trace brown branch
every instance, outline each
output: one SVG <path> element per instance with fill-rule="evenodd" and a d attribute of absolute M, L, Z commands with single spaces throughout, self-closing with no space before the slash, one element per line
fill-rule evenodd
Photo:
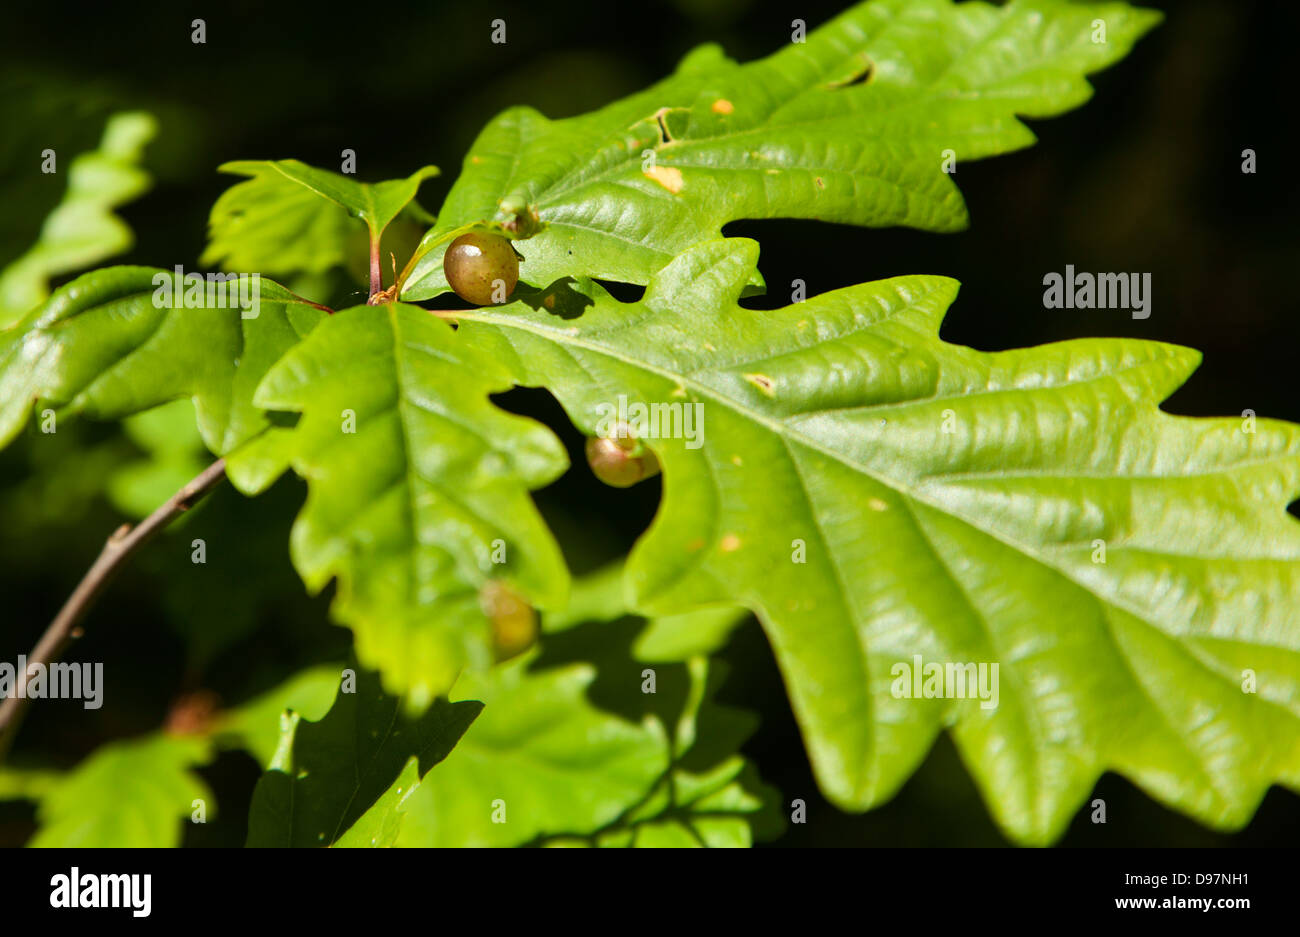
<path fill-rule="evenodd" d="M 174 519 L 195 504 L 225 478 L 225 459 L 219 459 L 188 483 L 137 526 L 123 525 L 109 537 L 100 554 L 44 633 L 27 659 L 28 666 L 38 663 L 46 666 L 58 660 L 73 640 L 82 635 L 78 623 L 128 558 Z M 14 694 L 0 702 L 0 762 L 4 759 L 18 730 L 29 700 L 25 696 L 27 681 L 27 666 L 17 676 Z"/>

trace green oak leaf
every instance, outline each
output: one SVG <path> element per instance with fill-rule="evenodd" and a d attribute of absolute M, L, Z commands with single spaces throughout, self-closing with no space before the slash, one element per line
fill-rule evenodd
<path fill-rule="evenodd" d="M 28 846 L 72 848 L 124 847 L 165 848 L 180 845 L 180 821 L 192 816 L 195 801 L 203 801 L 207 817 L 215 816 L 216 803 L 211 792 L 191 768 L 208 762 L 212 756 L 211 744 L 204 738 L 157 733 L 143 738 L 104 745 L 42 797 L 37 811 L 40 828 Z"/>
<path fill-rule="evenodd" d="M 737 756 L 702 775 L 679 771 L 674 773 L 671 785 L 660 785 L 647 801 L 619 822 L 597 833 L 586 842 L 568 837 L 557 837 L 541 844 L 549 846 L 595 845 L 600 847 L 667 848 L 743 848 L 751 846 L 758 830 L 766 831 L 759 839 L 779 835 L 780 823 L 776 821 L 775 792 L 758 781 L 753 767 Z"/>
<path fill-rule="evenodd" d="M 400 798 L 403 785 L 414 785 L 414 771 L 423 774 L 445 759 L 483 707 L 475 702 L 450 703 L 438 699 L 420 718 L 406 719 L 400 711 L 400 699 L 383 694 L 377 676 L 362 670 L 352 691 L 340 691 L 331 710 L 318 722 L 294 719 L 285 727 L 278 752 L 270 770 L 259 780 L 250 809 L 248 847 L 331 846 L 378 800 L 386 807 L 396 806 L 387 793 L 396 778 L 393 797 Z M 343 845 L 354 843 L 360 834 L 391 841 L 382 824 L 372 829 L 368 822 Z"/>
<path fill-rule="evenodd" d="M 318 591 L 336 577 L 340 588 L 331 610 L 356 633 L 356 651 L 363 666 L 381 670 L 387 691 L 406 694 L 417 711 L 450 688 L 463 665 L 485 666 L 490 660 L 489 627 L 478 594 L 491 579 L 509 581 L 541 609 L 563 605 L 569 578 L 559 549 L 527 493 L 560 475 L 568 464 L 562 445 L 544 426 L 497 409 L 487 398 L 512 386 L 510 375 L 496 362 L 463 343 L 449 325 L 415 306 L 383 304 L 340 311 L 284 356 L 268 373 L 253 400 L 258 407 L 302 413 L 296 428 L 283 432 L 284 452 L 309 486 L 308 500 L 293 529 L 290 553 L 309 590 Z M 503 542 L 507 563 L 492 562 L 496 540 Z"/>
<path fill-rule="evenodd" d="M 720 649 L 727 643 L 733 630 L 749 617 L 747 609 L 725 606 L 695 609 L 681 614 L 658 616 L 648 621 L 645 628 L 638 634 L 631 649 L 632 656 L 641 661 L 680 662 L 699 656 L 706 657 Z M 575 582 L 568 604 L 561 610 L 546 617 L 546 631 L 554 632 L 592 621 L 615 621 L 629 613 L 625 592 L 624 562 L 619 561 L 588 574 Z"/>
<path fill-rule="evenodd" d="M 639 636 L 632 650 L 636 659 L 648 661 L 683 661 L 692 657 L 707 655 L 725 646 L 733 631 L 750 616 L 747 610 L 728 606 L 700 608 L 678 614 L 657 616 Z"/>
<path fill-rule="evenodd" d="M 592 706 L 584 695 L 597 677 L 596 666 L 582 662 L 532 675 L 526 670 L 534 655 L 528 654 L 487 674 L 468 673 L 454 690 L 457 697 L 483 701 L 486 709 L 451 760 L 425 779 L 408 799 L 397 843 L 404 846 L 512 846 L 527 843 L 546 833 L 592 833 L 610 823 L 652 791 L 670 767 L 671 742 L 661 722 L 650 717 L 636 723 Z"/>
<path fill-rule="evenodd" d="M 195 770 L 210 763 L 219 749 L 246 749 L 263 765 L 269 764 L 278 740 L 282 714 L 288 710 L 309 717 L 324 715 L 339 684 L 341 667 L 323 666 L 302 673 L 245 704 L 220 713 L 214 721 L 187 735 L 159 731 L 136 738 L 106 743 L 68 773 L 0 768 L 0 799 L 36 800 L 39 828 L 29 845 L 35 847 L 173 847 L 181 844 L 182 820 L 189 820 L 195 809 L 194 800 L 202 800 L 207 818 L 215 816 L 216 800 Z"/>
<path fill-rule="evenodd" d="M 329 227 L 334 218 L 289 195 L 292 216 L 279 218 L 273 231 L 265 228 L 269 216 L 276 216 L 278 208 L 285 204 L 286 189 L 274 181 L 276 176 L 340 207 L 365 222 L 372 244 L 378 245 L 385 229 L 413 200 L 422 181 L 439 174 L 436 166 L 425 166 L 406 178 L 372 184 L 359 182 L 345 175 L 313 167 L 295 159 L 267 161 L 240 161 L 222 165 L 223 171 L 254 176 L 253 180 L 230 189 L 214 208 L 211 233 L 214 239 L 204 257 L 261 262 L 277 255 L 267 242 L 273 239 L 283 251 L 297 230 L 312 238 L 308 243 L 326 243 L 330 265 L 295 268 L 317 272 L 342 260 L 342 245 L 337 243 L 339 232 Z M 236 239 L 252 232 L 254 240 L 245 246 L 237 243 Z M 261 270 L 256 262 L 246 269 Z"/>
<path fill-rule="evenodd" d="M 378 798 L 332 845 L 337 848 L 391 848 L 396 845 L 405 811 L 405 803 L 420 784 L 420 764 L 417 758 L 410 756 L 398 777 Z"/>
<path fill-rule="evenodd" d="M 14 328 L 0 333 L 0 446 L 12 441 L 34 410 L 82 414 L 97 419 L 118 419 L 185 396 L 194 399 L 199 432 L 207 448 L 222 456 L 268 428 L 269 420 L 251 403 L 254 389 L 273 362 L 327 315 L 266 278 L 261 280 L 258 315 L 243 319 L 240 308 L 184 307 L 174 298 L 170 305 L 155 303 L 155 277 L 169 273 L 145 267 L 111 267 L 85 274 L 62 287 Z M 266 486 L 285 466 L 269 458 L 232 477 L 249 491 Z"/>
<path fill-rule="evenodd" d="M 774 311 L 747 310 L 736 303 L 758 262 L 755 242 L 721 239 L 690 249 L 653 278 L 640 303 L 618 303 L 594 283 L 579 284 L 588 304 L 578 319 L 523 304 L 453 314 L 462 338 L 514 370 L 518 383 L 551 389 L 580 430 L 594 434 L 613 404 L 702 407 L 697 449 L 668 423 L 648 442 L 662 463 L 664 492 L 659 514 L 628 559 L 627 582 L 639 609 L 656 616 L 729 601 L 756 611 L 776 652 L 817 776 L 828 797 L 846 809 L 863 810 L 890 797 L 924 758 L 939 730 L 948 727 L 999 823 L 1018 840 L 1043 843 L 1057 837 L 1104 770 L 1120 771 L 1156 798 L 1220 829 L 1245 825 L 1271 781 L 1300 787 L 1300 527 L 1284 508 L 1300 487 L 1300 426 L 1170 416 L 1157 407 L 1200 361 L 1194 350 L 1146 341 L 1091 338 L 992 354 L 947 343 L 937 333 L 958 284 L 940 276 L 904 277 L 847 288 Z M 927 663 L 998 663 L 1001 695 L 991 709 L 977 699 L 905 698 L 896 680 L 917 654 Z M 1258 675 L 1258 693 L 1242 692 L 1245 671 Z"/>
<path fill-rule="evenodd" d="M 349 211 L 283 172 L 271 161 L 234 161 L 219 166 L 221 172 L 250 177 L 226 190 L 213 206 L 210 216 L 208 243 L 200 263 L 238 271 L 258 271 L 269 275 L 318 274 L 346 263 L 350 247 L 365 255 L 365 236 L 349 218 Z"/>
<path fill-rule="evenodd" d="M 125 435 L 145 453 L 113 469 L 106 479 L 105 492 L 115 508 L 130 516 L 143 519 L 203 470 L 207 466 L 206 450 L 198 433 L 195 407 L 190 399 L 179 399 L 126 418 L 122 424 Z"/>
<path fill-rule="evenodd" d="M 40 769 L 24 769 L 5 766 L 0 768 L 0 801 L 15 800 L 38 801 L 58 784 L 62 776 L 59 772 Z"/>
<path fill-rule="evenodd" d="M 685 247 L 719 235 L 724 224 L 737 219 L 804 218 L 871 226 L 905 225 L 935 231 L 955 231 L 967 225 L 966 209 L 945 162 L 974 160 L 1030 146 L 1035 137 L 1016 117 L 1047 118 L 1081 105 L 1092 93 L 1084 76 L 1117 62 L 1161 15 L 1119 3 L 1067 3 L 1062 0 L 1014 0 L 1004 6 L 936 0 L 874 0 L 855 6 L 828 24 L 762 60 L 736 65 L 712 45 L 697 49 L 664 82 L 589 114 L 553 122 L 530 108 L 507 109 L 484 128 L 404 280 L 402 299 L 423 300 L 447 290 L 440 247 L 453 230 L 480 222 L 514 227 L 524 237 L 520 278 L 539 286 L 573 274 L 643 284 Z M 1094 41 L 1097 19 L 1105 22 L 1105 42 Z"/>
<path fill-rule="evenodd" d="M 397 846 L 671 845 L 749 846 L 756 835 L 766 838 L 779 832 L 775 791 L 761 784 L 751 766 L 735 753 L 757 725 L 753 715 L 711 701 L 722 678 L 722 668 L 702 658 L 653 664 L 654 693 L 646 693 L 647 663 L 634 659 L 629 650 L 648 622 L 624 615 L 619 621 L 549 622 L 540 647 L 487 673 L 465 674 L 452 695 L 484 701 L 485 708 L 449 760 L 405 793 L 395 841 Z M 587 581 L 578 580 L 575 597 L 586 591 Z"/>
<path fill-rule="evenodd" d="M 576 626 L 593 622 L 614 622 L 630 613 L 624 587 L 624 569 L 623 560 L 619 560 L 574 579 L 568 600 L 563 607 L 552 611 L 543 618 L 543 630 L 551 633 L 563 631 Z"/>
<path fill-rule="evenodd" d="M 258 697 L 220 715 L 212 731 L 219 743 L 248 751 L 264 767 L 269 765 L 280 743 L 281 731 L 280 716 L 289 711 L 307 720 L 320 720 L 329 711 L 340 685 L 342 666 L 328 665 L 306 670 Z"/>
<path fill-rule="evenodd" d="M 35 246 L 0 271 L 0 330 L 10 326 L 49 295 L 49 279 L 78 270 L 130 249 L 134 241 L 131 230 L 112 210 L 148 191 L 151 179 L 140 166 L 144 147 L 156 134 L 157 124 L 151 115 L 141 112 L 126 112 L 110 116 L 98 149 L 75 158 L 67 168 L 68 187 L 60 204 L 46 218 Z"/>

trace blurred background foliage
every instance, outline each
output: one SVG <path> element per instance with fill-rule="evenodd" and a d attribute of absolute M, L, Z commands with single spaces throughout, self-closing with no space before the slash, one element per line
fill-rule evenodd
<path fill-rule="evenodd" d="M 62 161 L 97 147 L 112 112 L 146 110 L 159 124 L 143 160 L 154 186 L 118 212 L 135 233 L 135 245 L 115 262 L 194 266 L 204 249 L 209 208 L 235 178 L 215 172 L 228 160 L 290 157 L 336 169 L 343 148 L 356 150 L 358 178 L 378 182 L 435 162 L 444 174 L 421 188 L 420 202 L 435 210 L 481 124 L 505 106 L 528 103 L 554 118 L 586 111 L 661 78 L 694 44 L 716 40 L 736 59 L 758 58 L 788 40 L 794 16 L 815 27 L 846 5 L 832 0 L 679 0 L 622 7 L 587 1 L 393 4 L 362 11 L 235 1 L 207 10 L 165 2 L 111 5 L 8 4 L 0 57 L 0 268 L 27 252 L 66 190 L 67 173 L 41 174 L 40 153 L 53 148 Z M 942 331 L 946 339 L 990 350 L 1090 335 L 1124 335 L 1182 343 L 1205 351 L 1203 367 L 1165 408 L 1196 415 L 1256 414 L 1300 420 L 1292 368 L 1300 327 L 1294 283 L 1300 184 L 1290 169 L 1290 39 L 1297 21 L 1287 5 L 1237 0 L 1162 2 L 1169 19 L 1120 66 L 1095 78 L 1095 100 L 1063 119 L 1035 124 L 1039 145 L 1020 154 L 958 167 L 957 179 L 972 211 L 972 230 L 948 236 L 781 221 L 733 223 L 725 233 L 759 238 L 771 305 L 784 305 L 796 277 L 813 293 L 901 273 L 957 276 L 964 288 Z M 200 690 L 233 707 L 308 666 L 347 657 L 349 635 L 326 620 L 327 596 L 307 598 L 288 560 L 286 535 L 304 488 L 287 478 L 254 503 L 225 487 L 176 524 L 136 559 L 91 612 L 77 657 L 105 662 L 107 706 L 92 712 L 70 705 L 34 705 L 11 758 L 16 765 L 70 767 L 107 741 L 154 731 Z M 161 502 L 205 463 L 184 401 L 117 425 L 68 422 L 51 436 L 32 430 L 0 456 L 0 660 L 26 653 L 116 526 Z M 808 804 L 808 823 L 787 826 L 779 845 L 1004 845 L 951 745 L 944 739 L 894 802 L 860 817 L 840 813 L 819 797 L 766 639 L 752 618 L 722 652 L 731 673 L 718 699 L 758 711 L 762 726 L 745 747 L 766 781 Z M 563 435 L 577 467 L 537 497 L 578 573 L 624 553 L 655 512 L 657 479 L 624 492 L 601 487 L 587 476 L 579 439 L 548 394 L 518 391 L 500 402 L 543 419 Z M 1082 812 L 1063 842 L 1067 845 L 1175 845 L 1290 844 L 1300 823 L 1300 798 L 1274 788 L 1245 832 L 1220 836 L 1158 806 L 1121 778 L 1107 775 L 1095 795 L 1107 800 L 1108 824 L 1094 827 Z M 1152 316 L 1137 322 L 1122 310 L 1044 310 L 1041 277 L 1070 263 L 1080 270 L 1151 272 L 1154 288 Z M 213 822 L 185 827 L 186 845 L 239 845 L 258 764 L 242 751 L 225 751 L 200 772 L 221 806 Z M 0 801 L 0 845 L 21 845 L 36 828 L 31 804 Z M 340 303 L 360 300 L 362 287 L 344 276 L 317 284 Z M 507 21 L 507 44 L 489 43 L 490 20 Z M 189 41 L 194 16 L 206 19 L 206 45 Z M 1257 152 L 1258 174 L 1239 171 L 1245 147 Z M 195 537 L 207 543 L 206 565 L 189 561 Z"/>

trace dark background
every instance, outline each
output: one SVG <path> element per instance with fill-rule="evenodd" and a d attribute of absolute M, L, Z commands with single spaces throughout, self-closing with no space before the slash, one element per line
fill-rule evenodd
<path fill-rule="evenodd" d="M 65 177 L 37 174 L 37 153 L 50 146 L 63 156 L 94 148 L 110 111 L 138 107 L 158 116 L 162 132 L 146 151 L 153 191 L 120 211 L 138 236 L 125 262 L 193 265 L 203 247 L 208 208 L 231 180 L 214 171 L 226 159 L 291 157 L 336 169 L 342 148 L 357 151 L 359 178 L 378 182 L 435 162 L 445 173 L 420 190 L 424 206 L 436 210 L 471 140 L 488 117 L 510 104 L 531 104 L 554 118 L 579 113 L 654 82 L 696 43 L 715 40 L 740 61 L 765 55 L 788 40 L 792 17 L 818 26 L 848 4 L 821 0 L 678 0 L 674 3 L 520 2 L 490 3 L 269 7 L 259 3 L 7 4 L 0 59 L 0 266 L 23 252 L 62 193 Z M 1300 189 L 1293 172 L 1295 18 L 1288 4 L 1189 0 L 1157 4 L 1169 18 L 1120 65 L 1095 77 L 1096 97 L 1080 111 L 1032 125 L 1040 143 L 1018 154 L 958 166 L 973 228 L 955 236 L 780 221 L 733 223 L 725 233 L 761 239 L 763 274 L 774 289 L 798 277 L 814 292 L 910 272 L 954 275 L 964 288 L 943 329 L 945 339 L 991 350 L 1090 335 L 1134 336 L 1191 345 L 1206 352 L 1203 366 L 1165 408 L 1194 415 L 1258 414 L 1300 421 L 1293 371 L 1300 326 L 1294 283 Z M 232 704 L 276 683 L 300 663 L 340 659 L 349 635 L 326 623 L 325 598 L 306 599 L 287 560 L 287 531 L 303 490 L 289 479 L 255 503 L 225 489 L 144 552 L 91 613 L 82 652 L 105 661 L 112 705 L 95 712 L 35 705 L 14 757 L 71 765 L 105 740 L 156 729 L 179 693 L 207 687 Z M 27 651 L 121 518 L 101 497 L 103 473 L 137 452 L 116 426 L 78 425 L 37 449 L 25 438 L 0 456 L 0 659 Z M 782 845 L 995 845 L 1003 843 L 946 737 L 894 802 L 863 816 L 842 815 L 818 796 L 766 639 L 752 621 L 725 650 L 733 672 L 723 696 L 761 712 L 764 726 L 746 748 L 766 779 L 810 804 L 808 824 L 789 828 Z M 1081 813 L 1064 845 L 1293 844 L 1300 825 L 1300 798 L 1274 788 L 1245 832 L 1221 836 L 1158 806 L 1123 779 L 1107 774 L 1097 788 L 1108 804 L 1109 824 L 1095 827 Z M 657 482 L 624 492 L 593 488 L 580 467 L 538 496 L 579 572 L 625 550 L 654 513 Z M 1150 271 L 1154 288 L 1152 316 L 1136 322 L 1123 310 L 1044 310 L 1042 276 L 1070 264 L 1083 271 Z M 257 767 L 243 754 L 226 754 L 203 773 L 217 793 L 221 816 L 206 826 L 187 825 L 187 844 L 238 845 Z M 564 434 L 581 466 L 580 442 L 547 395 L 515 393 L 502 403 L 540 416 Z M 0 803 L 0 844 L 20 844 L 33 830 L 29 806 Z M 199 535 L 210 543 L 204 582 L 194 583 L 187 543 Z M 508 43 L 491 45 L 489 22 L 507 20 Z M 190 43 L 190 20 L 206 19 L 207 45 Z M 1244 147 L 1257 151 L 1257 174 L 1239 171 Z"/>

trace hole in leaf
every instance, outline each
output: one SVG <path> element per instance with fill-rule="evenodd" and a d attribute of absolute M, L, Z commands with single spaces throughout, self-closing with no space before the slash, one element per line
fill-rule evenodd
<path fill-rule="evenodd" d="M 565 320 L 575 319 L 582 315 L 583 311 L 594 304 L 594 300 L 589 296 L 579 291 L 574 277 L 566 276 L 552 283 L 544 289 L 525 287 L 523 283 L 517 288 L 514 298 L 524 303 L 534 310 L 542 309 Z"/>
<path fill-rule="evenodd" d="M 611 296 L 620 302 L 629 304 L 640 302 L 645 292 L 645 285 L 640 285 L 616 281 L 596 280 L 600 285 L 609 292 Z"/>

